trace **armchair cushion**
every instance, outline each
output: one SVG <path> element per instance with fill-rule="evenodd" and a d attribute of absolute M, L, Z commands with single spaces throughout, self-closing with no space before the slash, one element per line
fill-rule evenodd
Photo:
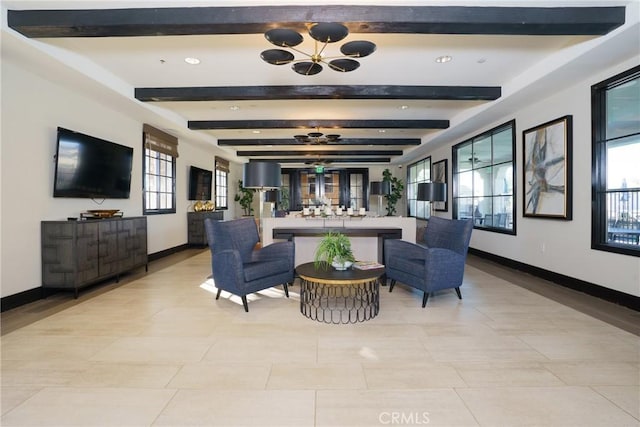
<path fill-rule="evenodd" d="M 288 261 L 285 259 L 278 259 L 274 260 L 251 262 L 243 264 L 244 280 L 250 282 L 264 277 L 271 276 L 283 273 L 287 273 L 290 269 Z"/>

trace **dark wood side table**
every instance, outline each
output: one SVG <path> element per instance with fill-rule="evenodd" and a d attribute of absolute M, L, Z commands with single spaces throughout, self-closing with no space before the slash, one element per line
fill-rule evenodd
<path fill-rule="evenodd" d="M 343 271 L 338 271 L 328 265 L 316 269 L 314 263 L 310 262 L 296 267 L 296 274 L 301 278 L 300 307 L 301 313 L 307 318 L 321 322 L 333 324 L 342 324 L 362 322 L 375 318 L 379 311 L 379 290 L 381 278 L 385 276 L 385 268 L 366 270 L 350 269 Z"/>

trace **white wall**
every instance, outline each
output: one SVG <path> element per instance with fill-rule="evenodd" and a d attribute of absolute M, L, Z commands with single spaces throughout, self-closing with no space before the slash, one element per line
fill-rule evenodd
<path fill-rule="evenodd" d="M 2 207 L 0 219 L 2 264 L 0 288 L 2 298 L 41 286 L 40 224 L 41 220 L 62 220 L 68 217 L 77 217 L 88 209 L 120 209 L 126 217 L 142 215 L 142 123 L 125 114 L 104 106 L 97 100 L 86 98 L 80 93 L 71 91 L 3 58 L 2 67 L 2 139 L 0 162 Z M 107 199 L 100 206 L 89 199 L 53 198 L 54 159 L 56 143 L 56 130 L 59 126 L 84 133 L 134 148 L 131 194 L 129 199 Z M 177 166 L 177 214 L 148 216 L 148 252 L 155 253 L 187 243 L 187 211 L 192 204 L 187 200 L 188 168 L 191 164 L 213 170 L 217 147 L 209 148 L 180 139 Z M 230 189 L 231 204 L 229 212 L 225 212 L 225 218 L 234 217 L 233 189 Z M 231 162 L 232 175 L 239 165 Z"/>
<path fill-rule="evenodd" d="M 449 158 L 449 181 L 451 185 L 451 146 L 492 128 L 514 118 L 516 119 L 516 171 L 517 193 L 516 204 L 517 232 L 515 236 L 475 229 L 472 235 L 471 247 L 494 254 L 640 297 L 640 258 L 591 249 L 591 110 L 590 90 L 592 85 L 639 64 L 640 56 L 610 68 L 549 97 L 541 100 L 533 99 L 531 105 L 510 115 L 430 153 L 433 162 Z M 522 214 L 522 155 L 522 131 L 565 115 L 573 115 L 573 221 L 531 218 L 524 218 Z M 452 217 L 452 207 L 450 202 L 448 213 L 435 213 L 441 216 Z M 449 198 L 453 194 L 450 187 Z"/>

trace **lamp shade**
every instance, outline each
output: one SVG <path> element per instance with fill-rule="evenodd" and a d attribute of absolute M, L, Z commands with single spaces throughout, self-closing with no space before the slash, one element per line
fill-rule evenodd
<path fill-rule="evenodd" d="M 391 194 L 391 183 L 388 181 L 375 181 L 370 183 L 370 189 L 371 195 L 387 195 Z"/>
<path fill-rule="evenodd" d="M 245 188 L 256 189 L 275 189 L 281 187 L 281 167 L 279 163 L 260 161 L 251 161 L 244 165 L 243 176 L 243 185 Z"/>
<path fill-rule="evenodd" d="M 447 189 L 446 183 L 436 182 L 432 182 L 428 183 L 422 183 L 418 184 L 417 195 L 417 200 L 422 201 L 446 201 Z"/>

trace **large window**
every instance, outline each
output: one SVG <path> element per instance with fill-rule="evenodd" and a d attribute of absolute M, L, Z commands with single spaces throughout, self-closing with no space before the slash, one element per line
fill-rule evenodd
<path fill-rule="evenodd" d="M 160 214 L 176 212 L 175 182 L 176 170 L 176 159 L 178 155 L 178 143 L 177 138 L 145 124 L 143 130 L 144 157 L 143 162 L 143 214 Z"/>
<path fill-rule="evenodd" d="M 217 156 L 215 159 L 215 205 L 216 209 L 228 209 L 228 177 L 230 170 L 228 161 Z"/>
<path fill-rule="evenodd" d="M 592 248 L 636 256 L 640 256 L 640 72 L 640 65 L 598 84 L 592 86 L 592 144 L 593 148 L 592 235 Z"/>
<path fill-rule="evenodd" d="M 431 157 L 428 157 L 408 166 L 407 174 L 407 187 L 408 215 L 411 216 L 422 219 L 427 219 L 430 217 L 431 209 L 430 202 L 417 200 L 417 190 L 418 184 L 429 182 L 431 178 Z"/>
<path fill-rule="evenodd" d="M 453 168 L 453 218 L 474 218 L 474 227 L 489 230 L 511 234 L 515 234 L 515 205 L 514 200 L 515 164 L 514 160 L 515 144 L 515 119 L 509 122 L 456 145 L 452 148 Z"/>

